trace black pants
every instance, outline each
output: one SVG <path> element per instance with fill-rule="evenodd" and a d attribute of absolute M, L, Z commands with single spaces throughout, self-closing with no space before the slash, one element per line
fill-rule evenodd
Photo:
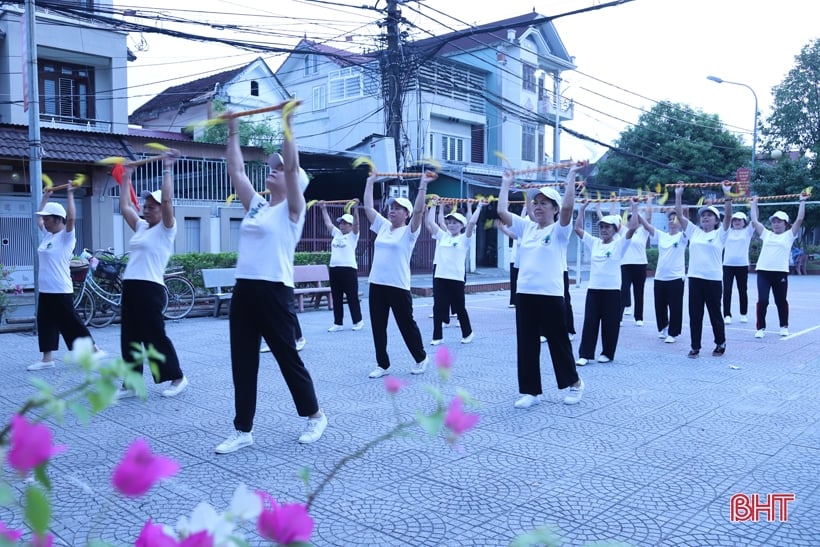
<path fill-rule="evenodd" d="M 510 265 L 510 298 L 509 305 L 516 305 L 517 301 L 517 281 L 519 272 L 519 268 L 515 267 L 512 262 Z"/>
<path fill-rule="evenodd" d="M 557 385 L 559 389 L 567 388 L 579 380 L 565 321 L 565 302 L 564 297 L 526 294 L 518 294 L 516 312 L 517 366 L 519 393 L 537 396 L 543 393 L 542 386 L 540 364 L 541 344 L 539 338 L 543 333 L 547 333 L 547 343 L 550 353 Z"/>
<path fill-rule="evenodd" d="M 748 266 L 723 266 L 723 316 L 732 317 L 731 310 L 731 306 L 733 282 L 736 281 L 738 291 L 740 315 L 745 316 L 748 311 Z"/>
<path fill-rule="evenodd" d="M 571 302 L 569 276 L 568 271 L 564 270 L 564 288 L 565 310 L 565 319 L 569 335 L 570 334 L 577 334 L 574 325 L 574 316 Z"/>
<path fill-rule="evenodd" d="M 261 338 L 267 343 L 278 365 L 295 405 L 299 416 L 306 417 L 317 413 L 319 408 L 311 376 L 305 367 L 295 347 L 294 333 L 296 328 L 292 312 L 293 300 L 293 289 L 280 283 L 255 280 L 237 279 L 229 313 L 232 375 L 234 387 L 235 409 L 234 427 L 238 430 L 248 432 L 252 431 L 257 401 Z"/>
<path fill-rule="evenodd" d="M 721 281 L 708 280 L 697 278 L 689 278 L 689 306 L 691 349 L 698 351 L 701 349 L 704 311 L 704 306 L 708 312 L 713 331 L 715 344 L 719 346 L 725 344 L 725 326 L 721 312 L 721 301 L 722 285 Z"/>
<path fill-rule="evenodd" d="M 683 278 L 665 281 L 654 280 L 654 289 L 655 311 L 657 326 L 659 332 L 668 327 L 667 336 L 679 337 L 682 331 L 683 304 L 684 288 L 685 284 Z"/>
<path fill-rule="evenodd" d="M 766 315 L 769 302 L 769 291 L 773 294 L 775 304 L 777 308 L 779 321 L 781 327 L 789 327 L 789 305 L 787 300 L 788 284 L 788 272 L 765 271 L 757 270 L 757 278 L 758 300 L 756 308 L 757 320 L 757 329 L 766 329 Z"/>
<path fill-rule="evenodd" d="M 579 357 L 591 360 L 595 358 L 595 351 L 600 327 L 602 349 L 601 354 L 614 360 L 619 334 L 620 324 L 619 311 L 621 304 L 621 292 L 616 289 L 588 289 L 586 297 L 584 319 L 581 340 L 579 350 Z"/>
<path fill-rule="evenodd" d="M 412 295 L 410 291 L 396 287 L 370 283 L 369 288 L 369 306 L 371 327 L 377 363 L 379 367 L 387 370 L 390 366 L 390 359 L 387 350 L 387 326 L 389 315 L 391 311 L 407 348 L 416 363 L 423 361 L 427 356 L 419 329 L 413 317 Z"/>
<path fill-rule="evenodd" d="M 465 283 L 457 280 L 434 278 L 434 320 L 433 339 L 438 340 L 443 339 L 443 323 L 449 322 L 450 309 L 457 315 L 463 338 L 468 336 L 473 332 L 465 304 Z"/>
<path fill-rule="evenodd" d="M 151 345 L 166 358 L 163 362 L 156 362 L 158 375 L 153 377 L 156 384 L 181 379 L 183 375 L 175 348 L 166 333 L 164 319 L 162 313 L 166 297 L 165 288 L 157 283 L 140 280 L 124 280 L 121 304 L 121 353 L 123 360 L 132 364 L 133 369 L 141 374 L 144 368 L 142 361 L 136 362 L 133 355 L 134 350 L 133 343 L 147 348 Z"/>
<path fill-rule="evenodd" d="M 44 353 L 58 350 L 60 334 L 69 350 L 73 350 L 73 344 L 76 339 L 84 337 L 91 337 L 88 329 L 82 322 L 73 306 L 73 295 L 69 293 L 39 293 L 37 320 L 39 350 Z"/>
<path fill-rule="evenodd" d="M 630 295 L 630 286 L 634 296 L 634 306 L 633 313 L 635 321 L 643 321 L 644 305 L 644 291 L 646 280 L 647 264 L 622 264 L 621 269 L 622 280 L 621 289 L 621 314 L 618 319 L 622 319 L 624 309 L 632 305 L 632 301 Z"/>
<path fill-rule="evenodd" d="M 363 321 L 358 293 L 358 273 L 355 267 L 331 267 L 329 270 L 329 278 L 333 303 L 334 324 L 342 327 L 344 314 L 343 305 L 343 300 L 346 295 L 351 317 L 353 324 Z"/>

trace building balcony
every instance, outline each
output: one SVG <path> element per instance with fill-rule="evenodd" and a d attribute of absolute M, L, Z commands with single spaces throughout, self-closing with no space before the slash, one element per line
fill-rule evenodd
<path fill-rule="evenodd" d="M 538 113 L 543 116 L 551 120 L 555 119 L 557 114 L 561 122 L 569 121 L 574 119 L 574 102 L 570 99 L 561 96 L 557 109 L 554 93 L 545 92 L 538 102 Z"/>

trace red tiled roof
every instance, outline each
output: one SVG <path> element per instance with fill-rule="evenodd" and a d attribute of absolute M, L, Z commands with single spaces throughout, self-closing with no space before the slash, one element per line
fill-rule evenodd
<path fill-rule="evenodd" d="M 43 152 L 43 159 L 47 161 L 83 162 L 92 163 L 106 157 L 117 156 L 134 157 L 133 152 L 128 144 L 125 136 L 79 131 L 41 129 L 41 141 Z M 19 159 L 27 159 L 29 155 L 29 148 L 28 127 L 21 126 L 0 125 L 0 157 Z"/>

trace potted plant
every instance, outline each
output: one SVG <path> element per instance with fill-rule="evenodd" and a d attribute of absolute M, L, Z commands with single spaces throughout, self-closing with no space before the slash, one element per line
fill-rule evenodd
<path fill-rule="evenodd" d="M 11 296 L 22 293 L 22 288 L 18 285 L 14 285 L 11 275 L 13 270 L 0 262 L 0 321 L 2 321 L 3 317 L 15 309 L 16 304 Z"/>

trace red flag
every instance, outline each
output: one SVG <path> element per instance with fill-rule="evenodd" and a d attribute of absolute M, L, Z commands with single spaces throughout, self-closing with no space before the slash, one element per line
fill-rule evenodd
<path fill-rule="evenodd" d="M 115 181 L 120 185 L 122 185 L 125 173 L 125 167 L 121 164 L 115 164 L 111 171 L 111 174 Z M 140 211 L 140 208 L 134 187 L 133 185 L 129 185 L 130 193 L 130 198 L 132 203 L 137 211 Z"/>

